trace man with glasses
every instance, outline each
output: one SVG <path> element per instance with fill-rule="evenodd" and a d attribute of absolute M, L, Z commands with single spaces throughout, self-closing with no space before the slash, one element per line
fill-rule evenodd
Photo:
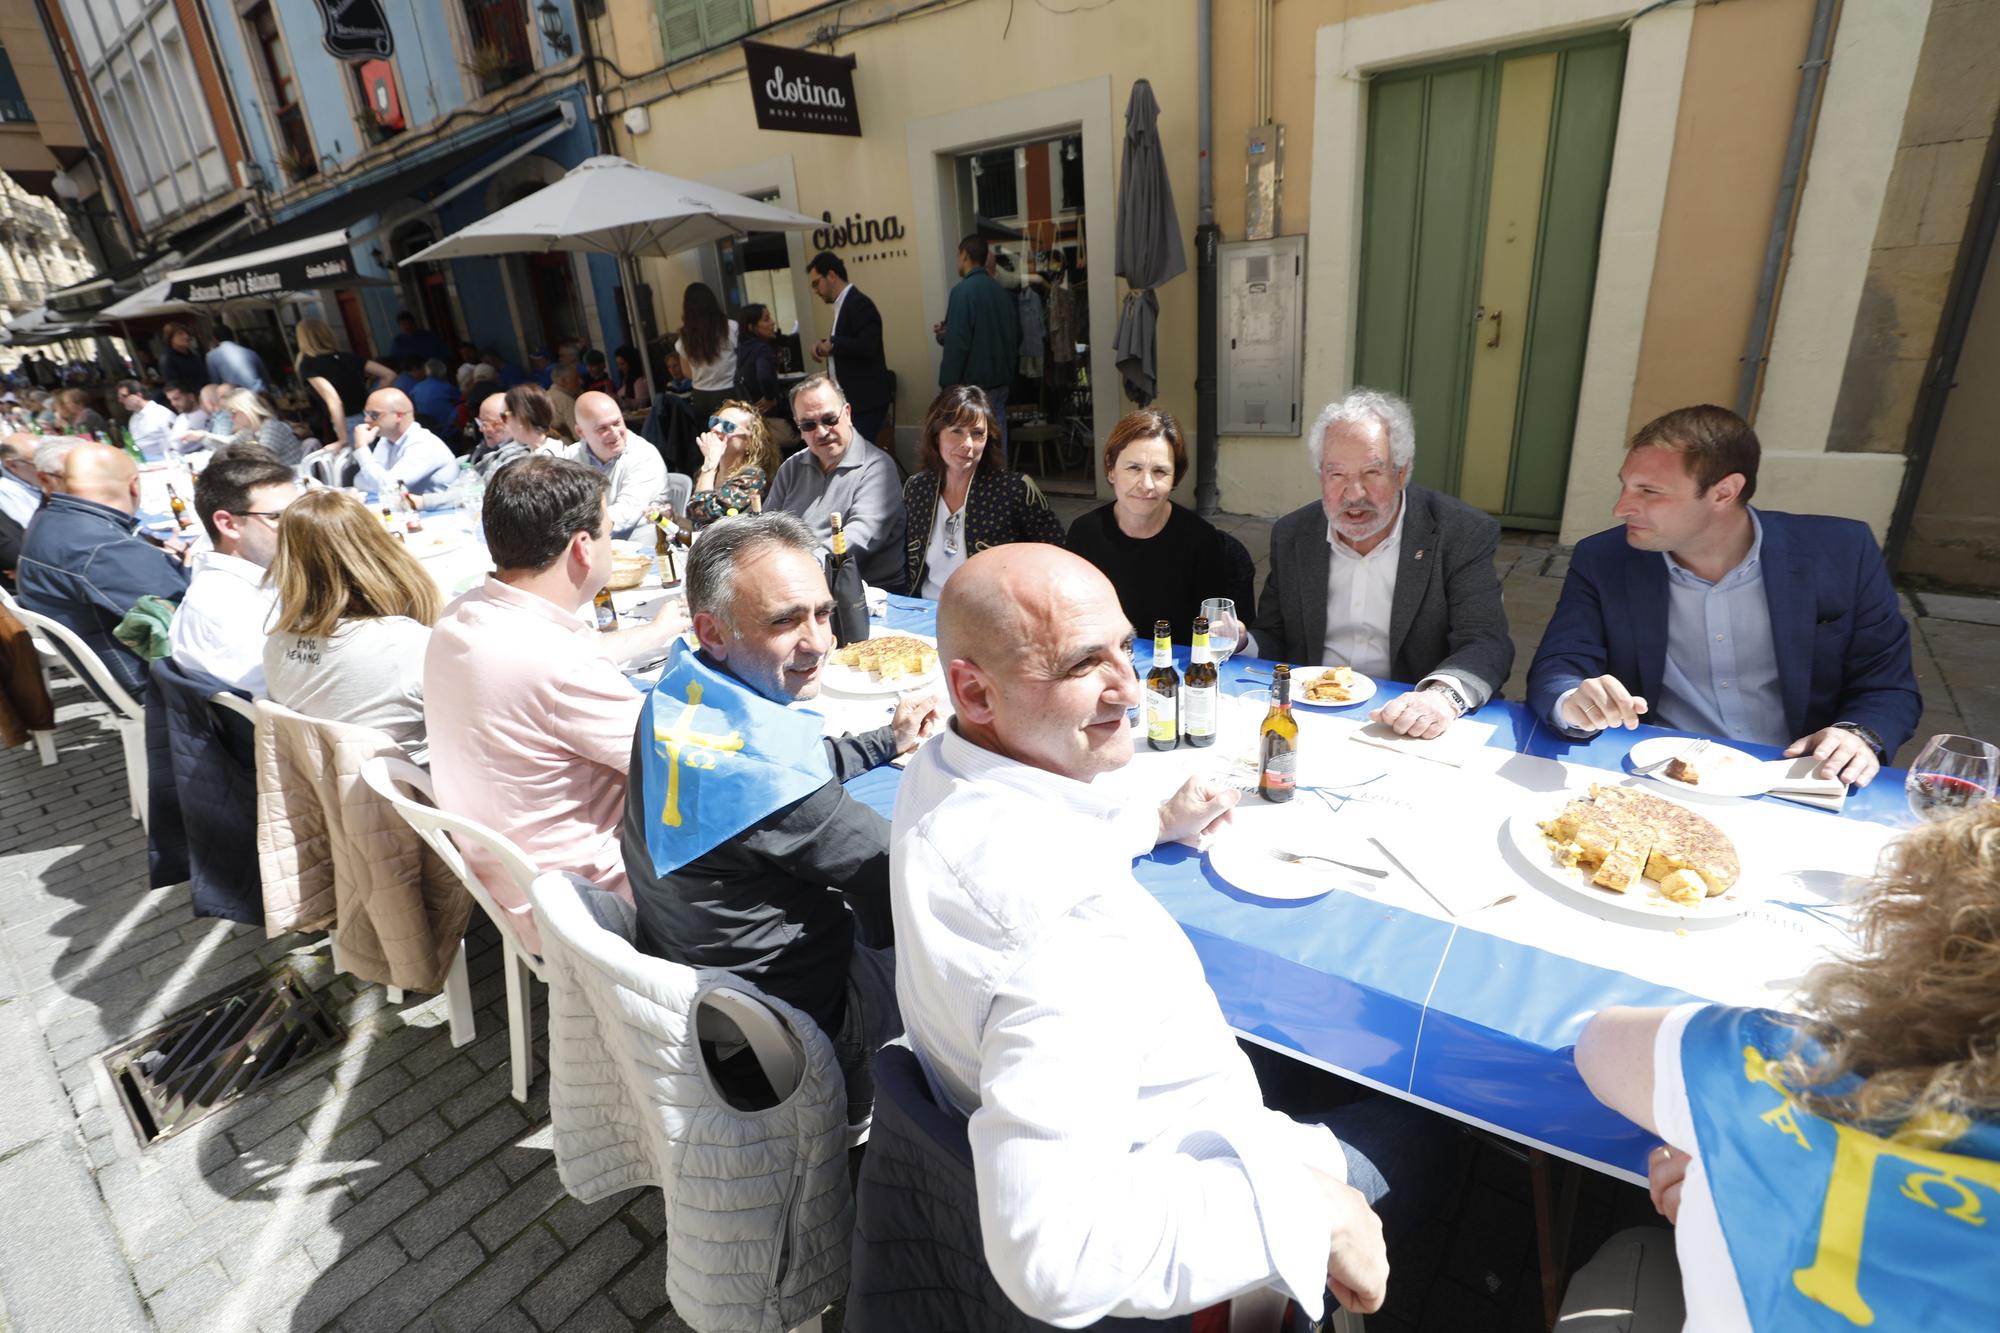
<path fill-rule="evenodd" d="M 858 562 L 864 581 L 895 593 L 904 591 L 905 513 L 895 460 L 864 439 L 856 438 L 850 406 L 838 386 L 823 374 L 804 379 L 791 392 L 791 406 L 805 448 L 786 460 L 778 469 L 764 502 L 764 510 L 791 512 L 803 520 L 825 550 L 831 546 L 831 513 L 841 513 L 849 551 Z"/>
<path fill-rule="evenodd" d="M 1440 735 L 1461 715 L 1486 703 L 1508 678 L 1514 655 L 1494 560 L 1500 530 L 1497 521 L 1455 498 L 1409 483 L 1414 459 L 1414 422 L 1408 403 L 1393 395 L 1357 387 L 1322 411 L 1307 436 L 1308 456 L 1322 486 L 1319 499 L 1279 519 L 1272 529 L 1270 570 L 1245 653 L 1293 663 L 1349 666 L 1365 675 L 1418 683 L 1369 714 L 1399 734 L 1428 739 Z"/>
<path fill-rule="evenodd" d="M 468 456 L 482 479 L 490 475 L 499 454 L 512 440 L 507 428 L 507 414 L 506 395 L 503 391 L 487 394 L 480 402 L 474 419 L 481 438 Z"/>
<path fill-rule="evenodd" d="M 893 395 L 892 380 L 884 359 L 882 318 L 872 299 L 848 282 L 845 263 L 832 252 L 820 252 L 809 263 L 809 278 L 813 294 L 833 308 L 830 334 L 811 348 L 813 358 L 826 362 L 827 374 L 850 400 L 856 430 L 864 440 L 875 441 L 887 417 Z"/>
<path fill-rule="evenodd" d="M 605 477 L 608 489 L 607 504 L 614 537 L 627 537 L 645 520 L 648 511 L 657 505 L 665 490 L 667 467 L 652 443 L 628 431 L 622 408 L 611 395 L 591 390 L 578 397 L 575 410 L 580 440 L 561 451 L 563 456 L 592 468 Z"/>
<path fill-rule="evenodd" d="M 159 461 L 167 456 L 175 415 L 172 409 L 149 398 L 140 381 L 127 379 L 118 384 L 119 405 L 129 414 L 126 424 L 135 445 L 147 461 Z"/>
<path fill-rule="evenodd" d="M 360 466 L 355 484 L 386 498 L 400 486 L 417 495 L 447 488 L 456 476 L 456 460 L 446 443 L 417 422 L 410 398 L 398 388 L 391 387 L 378 389 L 367 398 L 362 422 L 350 434 L 350 446 Z"/>
<path fill-rule="evenodd" d="M 299 493 L 293 469 L 257 446 L 238 446 L 212 460 L 196 482 L 193 506 L 213 546 L 196 557 L 191 582 L 170 627 L 172 658 L 183 668 L 199 670 L 256 696 L 265 693 L 263 652 L 278 593 L 264 577 L 276 554 L 278 525 L 282 512 Z"/>

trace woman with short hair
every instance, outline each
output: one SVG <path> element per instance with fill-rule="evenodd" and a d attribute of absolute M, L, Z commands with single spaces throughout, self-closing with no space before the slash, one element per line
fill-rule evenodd
<path fill-rule="evenodd" d="M 230 434 L 225 436 L 211 430 L 206 437 L 220 448 L 235 444 L 255 443 L 284 463 L 296 467 L 306 455 L 304 445 L 290 424 L 279 418 L 270 404 L 260 395 L 251 390 L 238 388 L 224 392 L 220 400 L 222 408 L 229 414 Z"/>
<path fill-rule="evenodd" d="M 179 321 L 168 321 L 162 326 L 161 333 L 164 346 L 159 361 L 159 368 L 164 385 L 177 387 L 197 393 L 208 380 L 206 357 L 197 344 L 193 330 L 186 324 Z"/>
<path fill-rule="evenodd" d="M 695 481 L 696 489 L 686 504 L 686 518 L 698 530 L 721 518 L 761 511 L 761 502 L 780 461 L 778 451 L 754 405 L 738 400 L 729 400 L 708 420 L 706 430 L 697 440 L 704 461 Z"/>
<path fill-rule="evenodd" d="M 1670 1286 L 1659 1309 L 1624 1327 L 1681 1327 L 1706 1333 L 1857 1327 L 1887 1312 L 1886 1328 L 2000 1329 L 2000 1284 L 1994 1283 L 1993 1201 L 2000 1190 L 2000 803 L 1989 802 L 1956 817 L 1915 828 L 1885 850 L 1874 881 L 1851 910 L 1853 949 L 1808 973 L 1792 1013 L 1708 1004 L 1601 1011 L 1583 1028 L 1574 1051 L 1577 1068 L 1597 1099 L 1664 1141 L 1648 1155 L 1655 1206 L 1675 1228 L 1649 1251 L 1671 1265 L 1676 1249 L 1684 1311 L 1674 1310 Z M 1648 1262 L 1645 1229 L 1618 1235 L 1577 1276 L 1587 1290 L 1628 1293 L 1635 1274 L 1608 1271 Z"/>
<path fill-rule="evenodd" d="M 278 615 L 263 652 L 268 695 L 275 702 L 308 716 L 383 730 L 414 757 L 421 753 L 425 738 L 422 687 L 425 651 L 443 599 L 431 575 L 361 502 L 340 491 L 318 490 L 303 495 L 286 507 L 278 526 L 278 548 L 268 576 L 278 592 Z"/>
<path fill-rule="evenodd" d="M 1141 408 L 1121 417 L 1105 443 L 1103 468 L 1114 492 L 1114 500 L 1079 517 L 1068 530 L 1068 548 L 1097 566 L 1114 585 L 1123 609 L 1140 637 L 1151 639 L 1156 621 L 1167 620 L 1177 639 L 1187 635 L 1204 599 L 1223 597 L 1234 599 L 1237 619 L 1246 625 L 1253 620 L 1255 566 L 1239 543 L 1188 509 L 1173 502 L 1170 494 L 1187 473 L 1188 456 L 1180 426 L 1172 414 L 1156 408 Z"/>
<path fill-rule="evenodd" d="M 937 599 L 947 578 L 974 552 L 1021 540 L 1063 545 L 1062 527 L 1036 483 L 1027 475 L 1004 468 L 997 447 L 999 427 L 989 399 L 982 387 L 961 385 L 945 389 L 931 403 L 921 429 L 920 470 L 908 479 L 903 490 L 906 513 L 906 586 L 912 595 Z"/>

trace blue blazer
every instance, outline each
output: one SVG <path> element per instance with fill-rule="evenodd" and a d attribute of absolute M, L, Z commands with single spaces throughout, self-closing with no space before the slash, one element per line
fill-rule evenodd
<path fill-rule="evenodd" d="M 1890 757 L 1911 736 L 1921 712 L 1921 698 L 1914 672 L 1909 629 L 1871 530 L 1856 520 L 1760 510 L 1763 569 L 1787 733 L 1802 738 L 1836 722 L 1856 722 L 1876 732 Z M 1527 696 L 1537 718 L 1553 721 L 1556 700 L 1584 679 L 1609 674 L 1649 701 L 1661 695 L 1667 644 L 1668 576 L 1662 556 L 1630 547 L 1621 525 L 1577 543 L 1559 601 L 1529 671 Z"/>

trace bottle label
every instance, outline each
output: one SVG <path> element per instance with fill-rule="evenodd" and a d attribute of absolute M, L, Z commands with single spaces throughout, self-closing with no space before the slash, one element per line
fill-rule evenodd
<path fill-rule="evenodd" d="M 1176 701 L 1173 696 L 1149 689 L 1145 693 L 1145 715 L 1149 740 L 1165 743 L 1178 741 L 1178 734 Z"/>
<path fill-rule="evenodd" d="M 617 612 L 608 599 L 595 607 L 596 613 L 597 628 L 601 631 L 609 631 L 617 629 Z"/>
<path fill-rule="evenodd" d="M 1267 742 L 1262 759 L 1262 773 L 1265 785 L 1275 788 L 1290 789 L 1294 786 L 1297 758 L 1296 751 L 1288 747 L 1281 748 Z"/>
<path fill-rule="evenodd" d="M 1216 729 L 1217 699 L 1218 690 L 1214 687 L 1197 687 L 1187 689 L 1184 693 L 1183 708 L 1184 712 L 1183 725 L 1186 734 L 1193 736 L 1212 736 Z"/>

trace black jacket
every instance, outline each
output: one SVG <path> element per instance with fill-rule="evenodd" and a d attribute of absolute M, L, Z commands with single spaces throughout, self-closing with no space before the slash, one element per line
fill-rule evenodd
<path fill-rule="evenodd" d="M 893 380 L 886 366 L 883 347 L 883 323 L 876 304 L 857 287 L 849 286 L 829 336 L 836 381 L 857 413 L 886 406 L 893 397 Z"/>
<path fill-rule="evenodd" d="M 264 919 L 258 858 L 245 854 L 256 842 L 256 786 L 253 728 L 248 720 L 211 702 L 213 694 L 225 691 L 243 695 L 208 673 L 182 668 L 169 657 L 152 662 L 149 693 L 145 703 L 148 755 L 150 884 L 154 888 L 189 880 L 194 916 L 217 917 L 261 927 Z"/>

